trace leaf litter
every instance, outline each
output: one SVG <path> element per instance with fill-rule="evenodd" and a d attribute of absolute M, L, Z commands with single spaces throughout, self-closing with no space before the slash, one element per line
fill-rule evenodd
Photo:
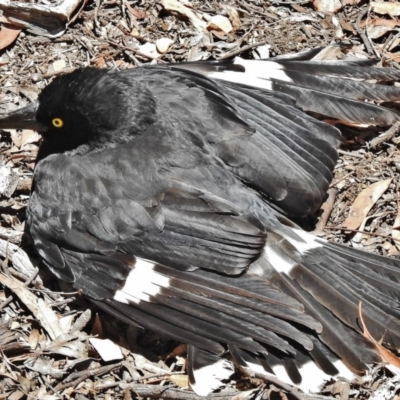
<path fill-rule="evenodd" d="M 59 34 L 51 35 L 29 25 L 27 29 L 12 26 L 5 16 L 0 33 L 0 61 L 0 113 L 29 104 L 54 76 L 84 66 L 130 68 L 144 64 L 200 60 L 209 58 L 224 59 L 238 55 L 249 58 L 260 58 L 326 46 L 336 39 L 351 42 L 346 51 L 346 57 L 362 58 L 368 56 L 381 56 L 386 66 L 399 67 L 400 36 L 398 32 L 397 2 L 373 2 L 367 4 L 354 0 L 335 2 L 312 1 L 174 0 L 106 0 L 101 2 L 81 2 L 79 14 L 62 26 Z M 0 270 L 0 399 L 113 399 L 154 398 L 200 400 L 189 390 L 185 366 L 185 347 L 153 333 L 128 326 L 91 307 L 79 293 L 68 294 L 39 263 L 29 242 L 22 244 L 22 232 L 36 154 L 41 138 L 33 131 L 1 133 L 0 151 L 2 175 L 17 173 L 17 184 L 9 184 L 0 197 Z M 399 256 L 400 230 L 398 189 L 397 185 L 400 168 L 399 141 L 395 133 L 380 139 L 379 131 L 360 127 L 343 127 L 344 141 L 332 186 L 333 192 L 319 233 L 332 241 L 352 245 L 386 256 Z M 320 396 L 304 395 L 305 399 L 378 399 L 399 399 L 399 383 L 388 369 L 376 366 L 369 374 L 350 383 L 342 381 L 328 382 Z M 290 398 L 289 393 L 238 374 L 222 391 L 209 397 L 218 400 L 233 399 Z M 339 47 L 329 46 L 317 57 L 339 59 L 345 56 Z M 349 232 L 347 222 L 356 207 L 364 210 L 357 222 L 357 232 Z M 52 15 L 56 1 L 39 0 L 32 3 L 47 7 L 47 15 Z"/>

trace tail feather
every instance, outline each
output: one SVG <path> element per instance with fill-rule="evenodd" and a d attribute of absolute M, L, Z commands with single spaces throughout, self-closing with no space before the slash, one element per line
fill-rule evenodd
<path fill-rule="evenodd" d="M 190 344 L 188 347 L 187 368 L 190 385 L 195 393 L 201 396 L 206 396 L 223 386 L 225 381 L 235 372 L 232 363 L 209 352 L 200 349 Z"/>
<path fill-rule="evenodd" d="M 373 345 L 355 331 L 345 325 L 333 314 L 321 304 L 295 281 L 284 275 L 276 275 L 273 279 L 273 283 L 286 292 L 291 292 L 297 299 L 302 301 L 306 308 L 306 312 L 320 319 L 323 328 L 318 338 L 332 351 L 355 373 L 359 374 L 368 369 L 368 365 L 381 361 L 375 351 Z M 317 352 L 314 357 L 318 357 Z M 358 316 L 354 315 L 355 319 Z"/>
<path fill-rule="evenodd" d="M 374 302 L 370 299 L 366 300 L 363 292 L 365 285 L 361 280 L 354 280 L 350 286 L 346 280 L 347 275 L 342 275 L 342 266 L 330 258 L 331 252 L 329 244 L 305 232 L 301 232 L 304 241 L 294 240 L 288 236 L 285 240 L 276 241 L 272 236 L 266 246 L 265 256 L 270 268 L 264 267 L 265 277 L 284 292 L 291 295 L 304 305 L 307 313 L 320 321 L 323 327 L 319 338 L 356 373 L 360 373 L 366 370 L 368 365 L 381 361 L 375 350 L 373 345 L 360 334 L 361 330 L 358 313 L 358 304 L 361 298 L 365 302 L 364 313 L 365 321 L 370 332 L 379 340 L 387 331 L 388 325 L 392 325 L 389 329 L 390 339 L 398 343 L 398 335 L 397 331 L 399 323 L 396 317 L 398 309 L 389 307 L 378 307 L 386 301 L 386 294 L 374 286 L 372 293 L 376 296 Z M 297 254 L 291 250 L 287 251 L 288 242 L 297 249 Z M 322 260 L 330 260 L 329 265 L 324 265 Z M 295 230 L 296 234 L 300 236 L 300 231 Z M 270 246 L 274 249 L 273 253 L 269 250 Z M 348 249 L 352 253 L 353 249 Z"/>

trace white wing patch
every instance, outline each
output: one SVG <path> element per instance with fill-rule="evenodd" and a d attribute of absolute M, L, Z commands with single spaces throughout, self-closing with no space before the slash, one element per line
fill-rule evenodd
<path fill-rule="evenodd" d="M 307 232 L 303 231 L 299 229 L 295 229 L 291 229 L 304 241 L 298 241 L 293 239 L 289 237 L 285 237 L 292 245 L 296 247 L 296 248 L 302 255 L 306 253 L 311 250 L 323 247 L 323 244 L 317 242 L 315 236 Z"/>
<path fill-rule="evenodd" d="M 123 288 L 115 293 L 114 299 L 119 302 L 128 304 L 130 302 L 138 303 L 141 301 L 145 301 L 149 302 L 151 296 L 155 296 L 160 293 L 161 289 L 169 287 L 170 279 L 156 272 L 154 269 L 155 263 L 138 258 L 135 265 L 131 272 L 130 272 Z"/>
<path fill-rule="evenodd" d="M 240 84 L 271 90 L 272 86 L 270 79 L 275 79 L 287 82 L 293 82 L 291 78 L 286 74 L 282 65 L 272 61 L 252 60 L 245 60 L 239 57 L 236 57 L 234 63 L 235 64 L 243 66 L 246 70 L 243 72 L 230 71 L 218 72 L 213 72 L 205 74 L 210 78 L 223 80 Z"/>
<path fill-rule="evenodd" d="M 225 359 L 220 359 L 215 363 L 201 368 L 193 371 L 195 383 L 191 384 L 192 389 L 197 395 L 202 396 L 206 396 L 219 388 L 224 385 L 223 381 L 229 378 L 234 372 L 234 368 L 233 364 L 229 361 Z"/>
<path fill-rule="evenodd" d="M 269 263 L 273 266 L 276 271 L 289 275 L 292 269 L 297 263 L 295 259 L 291 259 L 285 252 L 280 250 L 278 245 L 275 241 L 270 244 L 267 242 L 264 249 L 264 256 Z M 318 243 L 313 235 L 304 231 L 292 228 L 292 230 L 301 240 L 297 240 L 291 236 L 287 235 L 283 237 L 285 240 L 295 247 L 300 256 L 304 255 L 308 252 L 318 248 L 323 247 L 323 243 Z"/>
<path fill-rule="evenodd" d="M 245 69 L 245 74 L 249 75 L 263 79 L 276 79 L 281 80 L 287 82 L 293 82 L 293 80 L 286 74 L 282 65 L 276 62 L 271 61 L 255 60 L 246 60 L 236 56 L 234 63 L 235 64 L 243 66 Z"/>

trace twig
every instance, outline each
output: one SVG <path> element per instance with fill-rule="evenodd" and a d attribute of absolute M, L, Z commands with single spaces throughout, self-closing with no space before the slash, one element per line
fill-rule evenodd
<path fill-rule="evenodd" d="M 389 140 L 396 134 L 400 131 L 400 121 L 397 121 L 395 124 L 382 135 L 370 141 L 369 146 L 370 148 L 374 148 L 381 144 L 382 143 Z"/>
<path fill-rule="evenodd" d="M 70 374 L 64 381 L 64 383 L 60 383 L 52 390 L 56 393 L 66 389 L 70 387 L 74 387 L 86 379 L 90 377 L 95 376 L 102 375 L 113 370 L 117 369 L 121 367 L 121 362 L 114 364 L 105 366 L 77 372 Z"/>
<path fill-rule="evenodd" d="M 233 391 L 221 393 L 218 393 L 206 396 L 199 396 L 193 392 L 186 390 L 171 388 L 167 386 L 156 385 L 132 384 L 120 383 L 120 388 L 124 390 L 129 389 L 137 395 L 137 397 L 144 398 L 154 399 L 173 400 L 231 400 L 234 396 L 239 394 L 241 392 Z"/>
<path fill-rule="evenodd" d="M 253 12 L 275 20 L 279 20 L 279 16 L 278 18 L 276 15 L 264 12 L 261 8 L 254 5 L 250 3 L 248 4 L 247 2 L 243 1 L 238 1 L 238 4 L 250 12 Z"/>
<path fill-rule="evenodd" d="M 332 183 L 330 186 L 331 187 L 337 186 L 339 183 L 351 176 L 355 173 L 355 171 L 351 171 L 351 172 L 347 174 L 341 178 L 333 182 Z"/>
<path fill-rule="evenodd" d="M 226 53 L 218 57 L 218 60 L 223 60 L 237 55 L 243 52 L 266 44 L 269 43 L 269 40 L 265 40 L 260 42 L 244 46 L 244 47 L 234 50 L 226 52 Z"/>
<path fill-rule="evenodd" d="M 346 155 L 348 156 L 360 158 L 364 158 L 364 154 L 361 154 L 349 152 L 342 150 L 338 149 L 337 152 L 342 155 Z"/>
<path fill-rule="evenodd" d="M 336 189 L 332 188 L 328 190 L 328 197 L 326 201 L 324 203 L 321 208 L 323 212 L 313 232 L 315 235 L 319 235 L 323 234 L 323 231 L 328 221 L 328 220 L 333 208 L 337 193 Z"/>
<path fill-rule="evenodd" d="M 357 18 L 355 26 L 357 31 L 359 34 L 369 54 L 375 54 L 375 53 L 371 44 L 367 36 L 363 30 L 360 26 L 361 21 L 362 19 L 368 12 L 369 7 L 367 7 L 363 9 L 365 10 L 360 10 L 359 14 Z"/>
<path fill-rule="evenodd" d="M 294 4 L 305 4 L 311 2 L 311 0 L 297 0 L 293 1 L 277 0 L 270 0 L 272 3 L 277 4 L 285 4 L 289 5 Z"/>
<path fill-rule="evenodd" d="M 366 231 L 349 229 L 344 227 L 326 227 L 323 229 L 334 230 L 339 230 L 343 231 L 348 232 L 360 233 L 372 236 L 380 237 L 384 238 L 393 239 L 393 237 L 389 235 L 387 235 L 376 233 Z"/>

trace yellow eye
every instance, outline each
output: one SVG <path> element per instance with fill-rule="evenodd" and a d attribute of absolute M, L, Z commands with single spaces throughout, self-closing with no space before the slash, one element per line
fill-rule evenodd
<path fill-rule="evenodd" d="M 64 123 L 62 119 L 60 118 L 54 118 L 53 120 L 52 118 L 52 123 L 54 127 L 59 128 L 61 128 L 62 127 Z"/>

